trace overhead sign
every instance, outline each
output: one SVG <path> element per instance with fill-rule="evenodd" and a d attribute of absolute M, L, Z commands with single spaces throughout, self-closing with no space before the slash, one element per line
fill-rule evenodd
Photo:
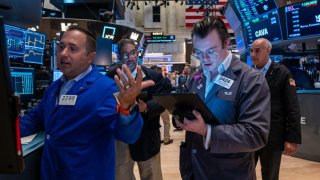
<path fill-rule="evenodd" d="M 163 36 L 163 32 L 152 32 L 151 35 L 154 36 Z"/>
<path fill-rule="evenodd" d="M 171 42 L 175 42 L 176 38 L 175 40 L 175 35 L 169 35 L 167 36 L 147 36 L 145 37 L 145 41 L 148 43 L 156 43 Z"/>
<path fill-rule="evenodd" d="M 102 37 L 105 38 L 110 39 L 114 39 L 114 37 L 116 29 L 115 27 L 105 26 L 103 28 Z"/>

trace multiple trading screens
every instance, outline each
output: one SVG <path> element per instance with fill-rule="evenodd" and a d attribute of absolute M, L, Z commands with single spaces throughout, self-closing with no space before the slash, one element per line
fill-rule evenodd
<path fill-rule="evenodd" d="M 273 42 L 274 42 L 286 39 L 291 40 L 313 36 L 320 36 L 320 0 L 314 0 L 304 1 L 299 3 L 287 5 L 283 7 L 278 6 L 276 0 L 259 0 L 255 1 L 251 0 L 230 0 L 227 4 L 226 9 L 224 14 L 235 33 L 237 44 L 239 51 L 243 51 L 243 47 L 248 48 L 255 39 L 260 38 L 265 38 Z"/>
<path fill-rule="evenodd" d="M 21 62 L 39 64 L 43 64 L 43 58 L 45 46 L 45 42 L 46 38 L 45 34 L 39 33 L 40 32 L 35 32 L 21 28 L 16 27 L 8 25 L 5 25 L 5 30 L 7 46 L 9 60 L 13 62 Z"/>

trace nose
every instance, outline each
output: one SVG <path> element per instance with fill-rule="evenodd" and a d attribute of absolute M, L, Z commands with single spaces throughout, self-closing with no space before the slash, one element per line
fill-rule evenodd
<path fill-rule="evenodd" d="M 210 60 L 210 57 L 207 52 L 206 52 L 202 54 L 203 60 L 206 61 Z"/>
<path fill-rule="evenodd" d="M 63 48 L 65 49 L 60 49 L 58 53 L 60 56 L 61 57 L 66 57 L 68 53 L 67 50 L 67 48 Z"/>

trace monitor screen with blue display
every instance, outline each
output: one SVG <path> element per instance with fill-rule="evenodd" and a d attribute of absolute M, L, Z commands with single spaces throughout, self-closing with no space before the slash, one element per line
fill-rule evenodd
<path fill-rule="evenodd" d="M 277 9 L 277 5 L 275 1 L 276 0 L 254 0 L 256 1 L 250 0 L 234 0 L 235 5 L 238 10 L 238 11 L 243 22 L 249 21 L 255 18 L 272 10 Z"/>
<path fill-rule="evenodd" d="M 243 33 L 242 27 L 240 27 L 235 31 L 234 32 L 235 38 L 237 46 L 237 48 L 239 52 L 239 54 L 244 54 L 242 53 L 246 52 L 246 46 L 245 39 Z"/>
<path fill-rule="evenodd" d="M 311 36 L 319 36 L 320 34 L 320 7 L 319 2 L 316 1 L 318 0 L 311 0 L 313 1 L 308 1 L 301 3 L 292 5 L 285 7 L 285 15 L 287 30 L 287 38 L 289 39 L 300 38 Z"/>
<path fill-rule="evenodd" d="M 245 34 L 246 38 L 246 43 L 250 46 L 255 39 L 261 38 L 265 38 L 272 42 L 276 41 L 283 40 L 281 25 L 279 18 L 278 10 L 275 10 L 260 16 L 250 21 L 244 23 Z"/>
<path fill-rule="evenodd" d="M 37 64 L 43 64 L 43 58 L 45 46 L 45 42 L 46 38 L 45 34 L 28 30 L 22 28 L 14 27 L 16 26 L 5 25 L 5 31 L 6 35 L 7 45 L 9 60 L 13 62 L 21 62 Z"/>
<path fill-rule="evenodd" d="M 279 63 L 283 62 L 283 55 L 269 55 L 269 58 L 273 61 L 277 63 Z"/>
<path fill-rule="evenodd" d="M 14 67 L 10 67 L 11 81 L 11 85 L 13 90 L 16 94 L 20 95 L 20 100 L 23 101 L 27 101 L 32 99 L 33 97 L 34 99 L 35 85 L 35 72 L 34 68 Z"/>
<path fill-rule="evenodd" d="M 224 15 L 226 18 L 228 22 L 233 30 L 234 31 L 235 31 L 240 27 L 241 23 L 241 21 L 239 17 L 236 12 L 237 10 L 233 7 L 235 7 L 233 3 L 233 1 L 228 1 Z"/>
<path fill-rule="evenodd" d="M 60 70 L 53 70 L 53 81 L 55 81 L 59 79 L 63 74 Z"/>

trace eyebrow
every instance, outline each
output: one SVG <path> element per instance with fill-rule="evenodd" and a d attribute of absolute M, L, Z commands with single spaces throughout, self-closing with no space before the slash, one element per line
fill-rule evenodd
<path fill-rule="evenodd" d="M 72 46 L 79 46 L 73 43 L 65 43 L 64 41 L 60 41 L 60 43 L 58 44 L 67 45 L 65 44 Z"/>

